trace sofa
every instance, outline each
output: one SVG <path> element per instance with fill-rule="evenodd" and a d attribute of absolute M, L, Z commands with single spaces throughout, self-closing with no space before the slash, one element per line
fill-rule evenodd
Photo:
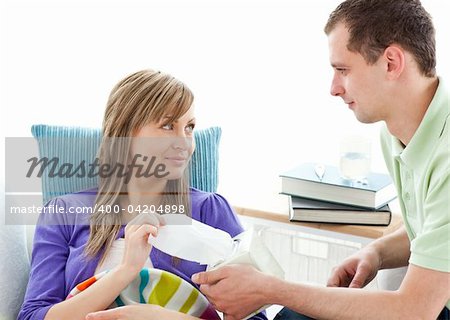
<path fill-rule="evenodd" d="M 30 264 L 33 233 L 35 227 L 31 225 L 17 225 L 5 224 L 7 216 L 5 212 L 5 197 L 8 197 L 2 184 L 0 215 L 0 257 L 1 261 L 0 266 L 0 320 L 16 319 L 19 310 L 24 296 L 28 279 Z M 91 160 L 96 157 L 98 146 L 101 140 L 101 134 L 100 129 L 92 128 L 70 127 L 42 125 L 34 125 L 31 130 L 38 147 L 40 157 L 48 157 L 57 156 L 61 159 L 61 163 L 71 162 L 76 163 L 83 159 Z M 192 157 L 190 165 L 190 178 L 191 186 L 206 191 L 215 192 L 218 184 L 218 163 L 219 155 L 218 150 L 222 132 L 220 127 L 212 127 L 195 131 L 195 137 L 196 149 Z M 97 182 L 96 178 L 76 179 L 47 179 L 44 171 L 41 182 L 42 204 L 55 196 L 60 195 L 95 186 Z"/>

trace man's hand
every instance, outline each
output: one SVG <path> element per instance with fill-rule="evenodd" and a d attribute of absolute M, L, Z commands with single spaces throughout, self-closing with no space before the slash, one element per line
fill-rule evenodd
<path fill-rule="evenodd" d="M 381 260 L 379 254 L 372 247 L 367 247 L 363 249 L 344 260 L 340 265 L 334 268 L 328 281 L 326 286 L 333 287 L 340 287 L 361 288 L 367 285 L 376 275 L 381 266 Z"/>
<path fill-rule="evenodd" d="M 266 291 L 269 287 L 268 283 L 275 278 L 264 274 L 249 265 L 229 265 L 212 271 L 197 273 L 192 276 L 192 281 L 200 285 L 200 290 L 204 293 L 215 308 L 221 311 L 225 314 L 227 320 L 242 319 L 269 302 L 266 299 Z"/>

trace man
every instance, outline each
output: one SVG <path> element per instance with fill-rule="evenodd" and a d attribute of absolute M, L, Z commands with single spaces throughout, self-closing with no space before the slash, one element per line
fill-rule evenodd
<path fill-rule="evenodd" d="M 342 98 L 360 122 L 367 123 L 384 121 L 386 125 L 381 135 L 384 158 L 397 188 L 405 226 L 392 234 L 376 240 L 346 260 L 334 270 L 326 288 L 290 283 L 268 276 L 248 266 L 229 266 L 213 271 L 194 275 L 193 280 L 201 285 L 201 289 L 218 309 L 224 311 L 228 320 L 242 318 L 265 304 L 279 304 L 288 307 L 279 314 L 279 319 L 301 319 L 300 315 L 294 314 L 290 309 L 313 318 L 328 319 L 442 319 L 448 319 L 448 308 L 450 304 L 450 170 L 449 97 L 442 79 L 435 75 L 435 51 L 434 28 L 429 15 L 417 0 L 347 0 L 337 7 L 331 15 L 325 28 L 329 43 L 330 61 L 334 71 L 330 94 Z M 398 291 L 371 291 L 359 289 L 375 277 L 378 270 L 406 266 L 408 270 Z"/>

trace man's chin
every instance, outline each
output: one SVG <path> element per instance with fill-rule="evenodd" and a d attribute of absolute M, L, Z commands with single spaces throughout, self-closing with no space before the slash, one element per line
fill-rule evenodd
<path fill-rule="evenodd" d="M 379 119 L 376 119 L 367 115 L 357 114 L 359 113 L 354 112 L 356 119 L 360 122 L 366 124 L 371 124 L 379 121 Z"/>

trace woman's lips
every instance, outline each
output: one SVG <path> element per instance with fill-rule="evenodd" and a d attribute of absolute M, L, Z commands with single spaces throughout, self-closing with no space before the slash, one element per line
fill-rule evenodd
<path fill-rule="evenodd" d="M 175 156 L 177 157 L 166 157 L 165 159 L 171 163 L 177 166 L 181 166 L 185 164 L 187 160 L 188 159 L 183 157 L 179 157 Z"/>

